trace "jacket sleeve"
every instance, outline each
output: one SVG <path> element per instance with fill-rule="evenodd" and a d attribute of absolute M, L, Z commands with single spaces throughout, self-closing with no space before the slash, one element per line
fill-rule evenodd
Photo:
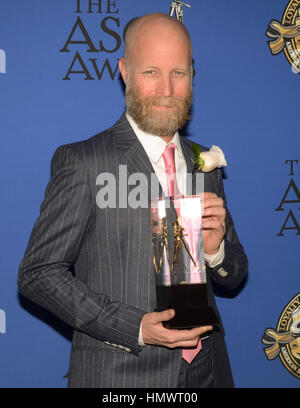
<path fill-rule="evenodd" d="M 224 241 L 225 256 L 221 264 L 217 265 L 213 268 L 208 267 L 211 278 L 219 285 L 232 289 L 239 285 L 247 275 L 248 261 L 247 257 L 236 233 L 231 215 L 227 207 L 222 178 L 222 171 L 217 168 L 218 178 L 218 195 L 223 198 L 226 211 L 226 231 Z"/>
<path fill-rule="evenodd" d="M 26 252 L 19 269 L 18 284 L 20 292 L 24 295 L 53 313 L 58 317 L 73 327 L 100 340 L 117 345 L 137 355 L 141 349 L 138 345 L 138 339 L 140 323 L 144 312 L 133 307 L 116 301 L 112 301 L 104 294 L 96 293 L 72 273 L 70 269 L 75 262 L 82 248 L 82 244 L 90 227 L 95 220 L 87 169 L 79 152 L 68 146 L 61 146 L 54 154 L 51 165 L 51 178 L 46 190 L 44 200 L 40 209 L 40 214 L 33 228 Z"/>

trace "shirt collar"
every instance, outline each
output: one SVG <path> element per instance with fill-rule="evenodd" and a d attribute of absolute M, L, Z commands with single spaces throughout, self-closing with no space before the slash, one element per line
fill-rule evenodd
<path fill-rule="evenodd" d="M 160 159 L 165 149 L 168 144 L 174 143 L 180 159 L 183 157 L 183 154 L 180 142 L 180 138 L 177 130 L 174 136 L 171 141 L 167 143 L 159 136 L 146 133 L 140 129 L 132 117 L 126 112 L 126 116 L 137 137 L 141 143 L 151 161 L 157 163 Z"/>

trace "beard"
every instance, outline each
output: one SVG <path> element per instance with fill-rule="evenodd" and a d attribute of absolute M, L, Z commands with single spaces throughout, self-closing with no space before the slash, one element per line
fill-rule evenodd
<path fill-rule="evenodd" d="M 164 136 L 172 136 L 177 130 L 182 128 L 190 119 L 190 113 L 189 115 L 192 99 L 192 86 L 190 89 L 186 97 L 182 98 L 173 96 L 169 97 L 152 96 L 144 98 L 141 97 L 139 89 L 128 82 L 126 90 L 126 99 L 127 111 L 137 124 L 140 129 L 146 133 L 163 137 Z M 160 106 L 173 107 L 172 109 L 163 111 L 156 110 L 153 106 Z"/>

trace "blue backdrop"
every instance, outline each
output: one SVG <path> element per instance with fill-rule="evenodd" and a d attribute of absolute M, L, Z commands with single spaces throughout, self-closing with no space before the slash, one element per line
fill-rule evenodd
<path fill-rule="evenodd" d="M 219 295 L 217 301 L 225 326 L 227 343 L 236 387 L 299 387 L 299 380 L 285 368 L 279 358 L 268 362 L 263 350 L 262 335 L 267 327 L 275 328 L 283 308 L 299 291 L 299 253 L 300 231 L 296 228 L 300 221 L 300 185 L 299 98 L 300 76 L 294 73 L 284 54 L 272 56 L 268 46 L 266 30 L 271 19 L 280 20 L 289 0 L 258 0 L 249 2 L 234 0 L 190 0 L 193 9 L 184 8 L 184 19 L 193 39 L 195 66 L 193 118 L 188 130 L 191 139 L 208 146 L 216 144 L 224 150 L 228 164 L 224 182 L 229 205 L 241 241 L 249 258 L 249 277 L 241 291 L 230 298 Z M 59 145 L 87 138 L 112 125 L 124 111 L 124 96 L 117 64 L 123 50 L 123 31 L 126 24 L 133 17 L 156 11 L 169 12 L 170 1 L 105 0 L 89 9 L 89 0 L 40 1 L 36 0 L 1 0 L 0 7 L 0 85 L 1 104 L 0 115 L 1 155 L 0 168 L 1 202 L 0 223 L 1 227 L 0 282 L 0 387 L 65 387 L 72 331 L 52 315 L 19 295 L 16 284 L 18 267 L 25 250 L 49 178 L 51 157 Z M 287 189 L 292 178 L 296 186 Z M 283 200 L 282 211 L 276 211 Z"/>

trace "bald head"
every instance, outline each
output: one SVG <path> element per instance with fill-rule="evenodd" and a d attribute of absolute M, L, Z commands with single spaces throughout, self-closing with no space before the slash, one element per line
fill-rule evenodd
<path fill-rule="evenodd" d="M 126 85 L 126 99 L 127 111 L 144 132 L 163 137 L 166 141 L 171 140 L 176 130 L 181 128 L 188 119 L 192 95 L 192 49 L 190 37 L 185 27 L 175 19 L 162 13 L 155 13 L 138 18 L 131 23 L 125 36 L 125 58 L 119 58 L 119 68 L 123 79 Z"/>
<path fill-rule="evenodd" d="M 192 45 L 189 33 L 185 26 L 174 18 L 162 13 L 153 13 L 135 19 L 128 27 L 125 38 L 125 43 L 124 56 L 129 65 L 131 57 L 142 48 L 147 46 L 147 40 L 151 39 L 153 41 L 169 41 L 170 47 L 175 44 L 185 47 L 188 51 L 190 62 L 192 59 Z"/>

